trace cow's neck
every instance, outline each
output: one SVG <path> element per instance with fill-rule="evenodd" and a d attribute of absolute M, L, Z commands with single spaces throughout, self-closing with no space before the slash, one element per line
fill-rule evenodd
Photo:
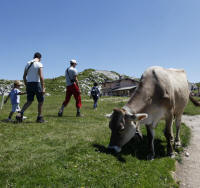
<path fill-rule="evenodd" d="M 127 103 L 123 108 L 124 109 L 130 113 L 134 114 L 137 113 L 145 113 L 145 111 L 144 111 L 148 104 L 148 99 L 150 95 L 150 94 L 143 90 L 144 91 L 138 91 L 131 97 Z"/>
<path fill-rule="evenodd" d="M 138 101 L 141 103 L 137 103 L 137 101 L 130 101 L 132 102 L 128 102 L 123 108 L 124 109 L 128 112 L 132 114 L 139 113 L 144 113 L 143 109 L 144 109 L 146 105 L 145 104 L 143 101 Z"/>

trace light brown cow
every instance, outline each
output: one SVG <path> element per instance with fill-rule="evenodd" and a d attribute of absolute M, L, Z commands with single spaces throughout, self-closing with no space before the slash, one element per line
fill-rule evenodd
<path fill-rule="evenodd" d="M 195 101 L 189 94 L 188 83 L 185 71 L 176 69 L 166 69 L 158 66 L 154 66 L 147 69 L 143 74 L 140 80 L 140 84 L 125 106 L 121 109 L 114 109 L 110 121 L 109 126 L 111 130 L 111 135 L 110 142 L 108 148 L 114 149 L 116 152 L 120 152 L 122 147 L 135 135 L 138 129 L 139 124 L 145 124 L 146 126 L 149 143 L 150 154 L 148 155 L 148 159 L 153 159 L 155 155 L 154 148 L 154 129 L 160 120 L 164 119 L 166 123 L 164 133 L 167 140 L 167 154 L 172 157 L 174 156 L 173 149 L 173 141 L 174 143 L 172 128 L 173 121 L 175 118 L 176 129 L 175 146 L 180 146 L 181 144 L 179 135 L 181 122 L 181 119 L 184 109 L 188 102 L 189 98 L 195 105 L 200 106 L 199 102 Z"/>

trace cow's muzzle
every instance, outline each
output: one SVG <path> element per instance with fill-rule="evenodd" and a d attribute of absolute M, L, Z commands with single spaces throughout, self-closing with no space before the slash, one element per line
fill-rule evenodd
<path fill-rule="evenodd" d="M 117 146 L 112 146 L 108 145 L 108 149 L 112 149 L 117 153 L 119 153 L 121 151 L 121 147 Z"/>

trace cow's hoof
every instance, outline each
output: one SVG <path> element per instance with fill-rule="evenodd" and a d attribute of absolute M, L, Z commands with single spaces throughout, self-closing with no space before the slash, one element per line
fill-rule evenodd
<path fill-rule="evenodd" d="M 175 153 L 174 152 L 170 152 L 169 154 L 168 152 L 168 156 L 173 159 L 174 157 L 175 159 Z"/>
<path fill-rule="evenodd" d="M 147 160 L 154 160 L 154 155 L 150 154 L 148 155 L 147 156 Z"/>
<path fill-rule="evenodd" d="M 170 155 L 170 158 L 174 159 L 175 158 L 175 154 L 174 153 Z"/>
<path fill-rule="evenodd" d="M 180 141 L 176 141 L 174 144 L 175 148 L 180 148 L 181 146 L 181 142 Z"/>

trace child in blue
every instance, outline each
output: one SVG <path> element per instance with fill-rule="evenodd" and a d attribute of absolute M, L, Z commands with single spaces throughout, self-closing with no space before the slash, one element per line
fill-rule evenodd
<path fill-rule="evenodd" d="M 19 105 L 20 101 L 20 95 L 26 94 L 25 92 L 21 92 L 19 89 L 21 84 L 21 82 L 17 80 L 15 81 L 14 82 L 14 87 L 10 92 L 6 99 L 5 99 L 4 103 L 5 105 L 8 99 L 9 98 L 10 98 L 12 106 L 12 109 L 9 115 L 8 120 L 9 121 L 11 121 L 12 116 L 14 113 L 15 112 L 19 112 L 21 110 Z"/>
<path fill-rule="evenodd" d="M 91 90 L 91 97 L 92 97 L 94 102 L 93 107 L 93 109 L 96 109 L 97 107 L 97 103 L 100 96 L 100 92 L 97 86 L 99 85 L 95 82 L 94 85 Z"/>

